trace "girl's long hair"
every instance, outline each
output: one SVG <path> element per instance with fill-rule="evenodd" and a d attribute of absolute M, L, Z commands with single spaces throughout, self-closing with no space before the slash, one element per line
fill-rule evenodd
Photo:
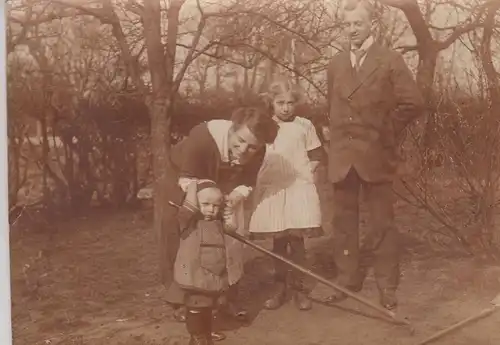
<path fill-rule="evenodd" d="M 273 108 L 273 102 L 276 97 L 282 94 L 287 93 L 291 93 L 297 104 L 300 105 L 304 103 L 305 99 L 304 94 L 301 88 L 297 85 L 292 83 L 289 78 L 279 77 L 274 80 L 269 86 L 267 92 L 261 94 L 261 98 L 272 115 Z"/>

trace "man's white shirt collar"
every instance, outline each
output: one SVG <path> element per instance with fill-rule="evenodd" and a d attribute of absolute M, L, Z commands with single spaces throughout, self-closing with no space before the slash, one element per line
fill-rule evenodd
<path fill-rule="evenodd" d="M 367 52 L 374 42 L 374 40 L 372 36 L 369 36 L 363 43 L 359 49 L 363 50 L 366 52 Z M 354 67 L 356 64 L 356 57 L 352 49 L 350 51 L 350 55 L 351 65 Z M 366 57 L 366 53 L 361 59 L 360 62 L 360 66 L 362 65 Z"/>

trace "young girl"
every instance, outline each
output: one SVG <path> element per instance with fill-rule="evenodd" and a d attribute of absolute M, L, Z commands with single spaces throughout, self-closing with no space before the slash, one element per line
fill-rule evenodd
<path fill-rule="evenodd" d="M 282 256 L 287 256 L 289 246 L 291 259 L 298 264 L 305 265 L 306 257 L 304 238 L 307 232 L 321 232 L 321 218 L 320 203 L 314 180 L 314 174 L 323 154 L 320 141 L 313 125 L 309 120 L 295 115 L 294 110 L 300 99 L 300 92 L 289 81 L 279 81 L 272 83 L 266 96 L 274 119 L 280 127 L 275 142 L 267 146 L 266 155 L 257 179 L 257 184 L 254 192 L 255 208 L 250 221 L 249 229 L 254 238 L 264 235 L 273 237 L 273 251 Z M 310 310 L 312 305 L 305 287 L 303 275 L 293 272 L 291 282 L 287 284 L 287 267 L 276 261 L 275 266 L 276 292 L 264 304 L 265 309 L 277 309 L 284 303 L 288 285 L 295 289 L 294 300 L 299 310 Z"/>
<path fill-rule="evenodd" d="M 200 180 L 189 185 L 183 204 L 179 207 L 178 218 L 181 235 L 179 248 L 174 266 L 174 280 L 184 292 L 186 311 L 186 326 L 191 337 L 189 345 L 208 345 L 213 344 L 212 327 L 212 314 L 222 293 L 228 289 L 229 285 L 227 270 L 225 234 L 224 236 L 223 226 L 234 230 L 236 226 L 234 222 L 227 223 L 223 225 L 221 211 L 224 200 L 222 192 L 212 180 Z M 230 220 L 231 216 L 225 212 L 225 219 Z"/>

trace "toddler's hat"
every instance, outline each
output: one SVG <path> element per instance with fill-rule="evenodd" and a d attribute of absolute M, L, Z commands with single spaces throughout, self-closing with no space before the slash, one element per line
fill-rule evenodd
<path fill-rule="evenodd" d="M 219 188 L 215 182 L 211 180 L 205 179 L 201 180 L 200 179 L 197 183 L 197 190 L 198 192 L 204 189 L 211 188 Z"/>

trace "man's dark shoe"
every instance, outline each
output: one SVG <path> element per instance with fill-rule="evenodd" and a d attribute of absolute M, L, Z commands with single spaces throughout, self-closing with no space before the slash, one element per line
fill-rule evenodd
<path fill-rule="evenodd" d="M 344 300 L 348 297 L 346 294 L 340 291 L 335 291 L 333 294 L 326 298 L 325 302 L 329 304 L 332 304 L 340 302 Z"/>
<path fill-rule="evenodd" d="M 338 303 L 344 300 L 348 297 L 345 293 L 342 292 L 337 290 L 324 301 L 329 304 L 333 304 Z M 362 286 L 357 286 L 355 287 L 347 287 L 346 289 L 353 292 L 359 292 L 362 290 Z"/>
<path fill-rule="evenodd" d="M 305 293 L 297 291 L 294 296 L 294 301 L 297 308 L 302 311 L 306 311 L 312 309 L 312 303 L 308 296 Z"/>
<path fill-rule="evenodd" d="M 383 307 L 388 310 L 393 310 L 397 308 L 398 304 L 397 298 L 395 292 L 396 291 L 388 290 L 384 290 L 380 292 L 380 302 Z"/>

